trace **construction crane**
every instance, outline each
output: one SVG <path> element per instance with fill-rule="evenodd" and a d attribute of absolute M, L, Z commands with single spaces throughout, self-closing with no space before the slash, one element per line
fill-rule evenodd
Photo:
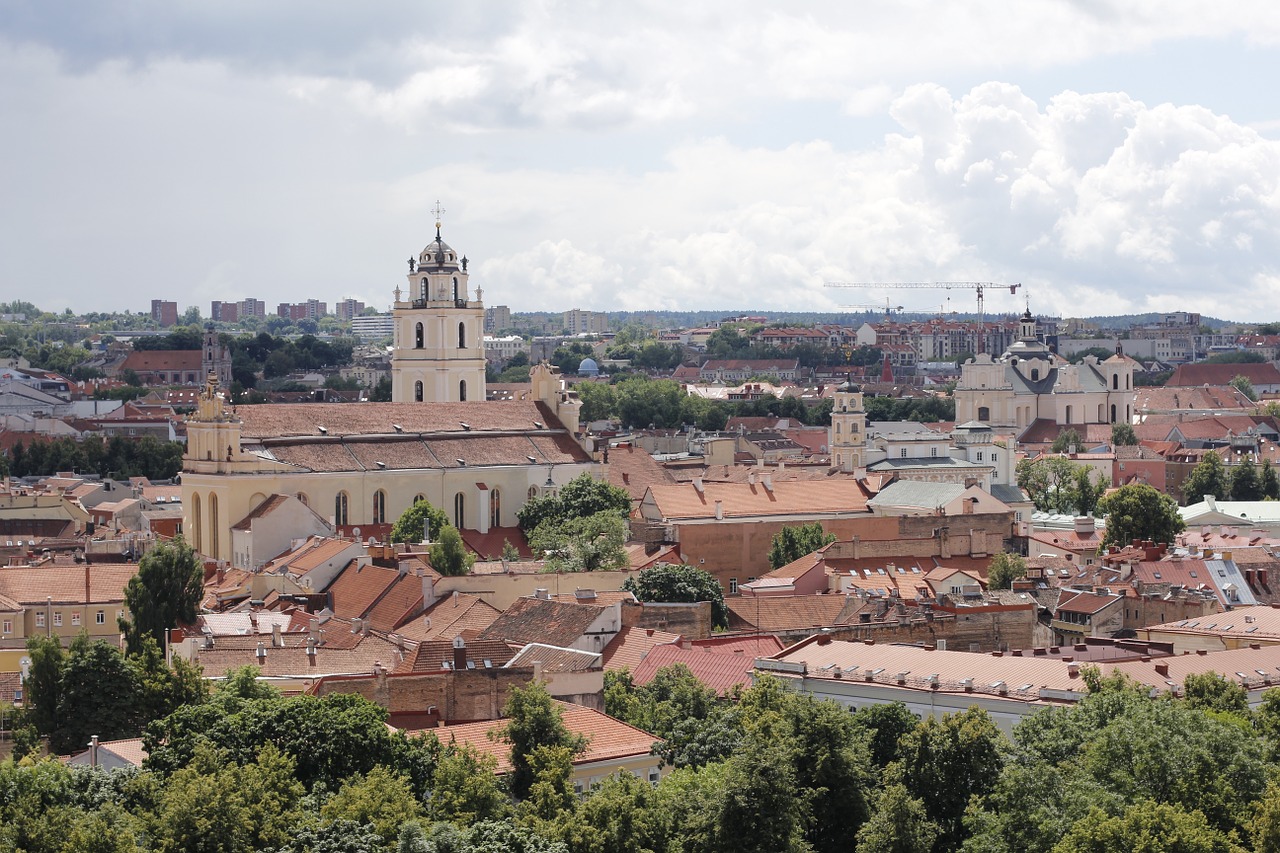
<path fill-rule="evenodd" d="M 975 291 L 977 296 L 978 322 L 978 352 L 982 352 L 985 347 L 984 304 L 985 291 L 990 288 L 1008 288 L 1011 294 L 1016 294 L 1022 283 L 1004 284 L 989 282 L 963 281 L 942 281 L 940 282 L 826 282 L 826 287 L 837 288 L 874 289 L 922 289 L 941 290 L 964 289 Z"/>

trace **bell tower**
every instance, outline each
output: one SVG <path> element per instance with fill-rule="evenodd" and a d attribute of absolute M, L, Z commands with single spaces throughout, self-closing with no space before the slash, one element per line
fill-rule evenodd
<path fill-rule="evenodd" d="M 863 394 L 859 386 L 846 382 L 837 389 L 834 395 L 834 403 L 828 435 L 828 445 L 833 467 L 846 472 L 852 472 L 865 467 L 865 451 L 866 414 L 863 405 Z"/>
<path fill-rule="evenodd" d="M 394 341 L 391 363 L 392 399 L 396 402 L 438 402 L 483 401 L 486 395 L 483 332 L 484 312 L 481 289 L 477 288 L 473 299 L 469 287 L 468 260 L 443 241 L 441 234 L 443 209 L 437 200 L 434 210 L 436 235 L 417 256 L 408 259 L 407 293 L 396 287 L 393 311 Z"/>

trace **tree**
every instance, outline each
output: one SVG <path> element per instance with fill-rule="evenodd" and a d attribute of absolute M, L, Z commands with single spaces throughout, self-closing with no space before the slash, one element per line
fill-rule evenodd
<path fill-rule="evenodd" d="M 62 755 L 88 748 L 90 736 L 97 734 L 104 741 L 123 739 L 138 734 L 140 689 L 132 671 L 119 649 L 100 640 L 90 643 L 87 633 L 83 632 L 72 643 L 63 672 L 60 724 L 50 737 L 50 748 Z"/>
<path fill-rule="evenodd" d="M 1069 428 L 1059 433 L 1052 444 L 1051 449 L 1053 453 L 1080 452 L 1083 450 L 1083 440 L 1077 431 L 1073 428 Z"/>
<path fill-rule="evenodd" d="M 140 560 L 138 573 L 129 579 L 123 599 L 130 617 L 120 616 L 119 623 L 130 654 L 140 653 L 144 636 L 152 636 L 161 649 L 167 648 L 167 631 L 181 623 L 189 624 L 195 622 L 198 605 L 203 596 L 203 565 L 193 549 L 180 537 L 158 544 Z"/>
<path fill-rule="evenodd" d="M 1255 466 L 1247 460 L 1243 460 L 1232 470 L 1230 478 L 1232 500 L 1241 501 L 1252 501 L 1261 500 L 1263 496 L 1261 485 Z"/>
<path fill-rule="evenodd" d="M 423 541 L 424 532 L 429 541 L 437 541 L 444 527 L 450 524 L 447 514 L 424 499 L 417 501 L 405 510 L 393 526 L 390 536 L 391 542 L 396 543 L 410 542 L 414 543 Z M 426 524 L 429 519 L 429 531 L 426 530 Z"/>
<path fill-rule="evenodd" d="M 1161 543 L 1172 543 L 1176 534 L 1184 530 L 1186 525 L 1174 500 L 1146 484 L 1129 484 L 1119 488 L 1099 501 L 1097 510 L 1106 517 L 1106 531 L 1103 546 L 1127 544 L 1134 539 L 1155 541 Z"/>
<path fill-rule="evenodd" d="M 435 768 L 432 781 L 432 793 L 427 805 L 427 814 L 432 820 L 453 822 L 462 827 L 478 821 L 505 817 L 510 810 L 507 799 L 499 787 L 495 774 L 496 758 L 478 753 L 472 746 L 449 746 L 443 748 Z"/>
<path fill-rule="evenodd" d="M 1094 474 L 1092 466 L 1060 456 L 1044 456 L 1034 459 L 1024 459 L 1018 462 L 1015 471 L 1017 484 L 1031 498 L 1037 509 L 1047 512 L 1066 513 L 1086 513 L 1095 508 L 1098 498 L 1105 487 L 1100 474 Z"/>
<path fill-rule="evenodd" d="M 1258 399 L 1258 395 L 1249 379 L 1242 375 L 1237 375 L 1230 380 L 1229 384 L 1240 392 L 1250 400 L 1256 402 Z"/>
<path fill-rule="evenodd" d="M 519 526 L 526 531 L 533 531 L 542 523 L 549 520 L 559 522 L 571 518 L 588 516 L 600 512 L 613 512 L 625 520 L 631 512 L 631 498 L 627 491 L 585 473 L 576 477 L 553 494 L 533 498 L 522 507 L 518 514 Z"/>
<path fill-rule="evenodd" d="M 625 544 L 629 532 L 627 523 L 613 512 L 603 512 L 580 518 L 572 518 L 559 522 L 548 521 L 539 525 L 529 537 L 531 547 L 535 552 L 546 554 L 546 566 L 549 571 L 606 571 L 626 568 L 630 563 Z"/>
<path fill-rule="evenodd" d="M 988 567 L 988 588 L 995 590 L 1006 590 L 1011 588 L 1012 581 L 1018 578 L 1025 577 L 1027 569 L 1025 560 L 1019 555 L 1002 552 L 993 556 Z"/>
<path fill-rule="evenodd" d="M 27 639 L 27 650 L 31 661 L 24 684 L 27 704 L 30 708 L 30 720 L 40 735 L 50 737 L 60 728 L 62 708 L 62 678 L 66 663 L 66 656 L 60 641 L 57 637 L 35 635 Z"/>
<path fill-rule="evenodd" d="M 1116 851 L 1168 851 L 1172 853 L 1237 853 L 1243 849 L 1233 843 L 1231 837 L 1210 825 L 1203 814 L 1196 811 L 1188 812 L 1176 806 L 1145 800 L 1129 806 L 1122 815 L 1112 816 L 1100 808 L 1094 808 L 1065 835 L 1055 850 L 1064 853 L 1112 853 Z"/>
<path fill-rule="evenodd" d="M 686 603 L 705 601 L 711 602 L 713 627 L 728 628 L 728 609 L 724 603 L 722 587 L 707 571 L 683 564 L 660 563 L 640 572 L 638 576 L 626 579 L 622 588 L 629 591 L 641 602 Z"/>
<path fill-rule="evenodd" d="M 771 568 L 777 569 L 818 550 L 826 545 L 836 541 L 837 536 L 826 532 L 820 522 L 814 522 L 809 524 L 797 526 L 785 526 L 773 536 L 769 557 Z"/>
<path fill-rule="evenodd" d="M 715 850 L 725 853 L 798 853 L 810 849 L 803 839 L 803 809 L 798 794 L 792 754 L 793 744 L 762 727 L 750 736 L 742 749 L 729 759 L 715 817 Z"/>
<path fill-rule="evenodd" d="M 1229 482 L 1220 454 L 1210 449 L 1182 483 L 1181 489 L 1184 500 L 1189 504 L 1202 501 L 1204 496 L 1211 495 L 1220 500 L 1225 499 L 1229 493 Z"/>
<path fill-rule="evenodd" d="M 337 793 L 325 803 L 321 810 L 322 817 L 328 821 L 343 820 L 369 825 L 388 845 L 396 839 L 402 825 L 421 816 L 421 808 L 407 778 L 383 766 L 376 766 L 366 774 L 345 781 Z"/>
<path fill-rule="evenodd" d="M 389 376 L 383 376 L 378 380 L 370 394 L 370 400 L 373 402 L 391 402 L 392 398 L 392 384 Z"/>
<path fill-rule="evenodd" d="M 1280 500 L 1280 479 L 1271 463 L 1270 459 L 1264 459 L 1261 468 L 1259 478 L 1259 486 L 1263 499 Z"/>
<path fill-rule="evenodd" d="M 883 789 L 869 821 L 862 826 L 857 834 L 857 850 L 861 853 L 930 853 L 939 833 L 938 825 L 929 819 L 923 803 L 912 796 L 903 784 L 895 783 Z"/>
<path fill-rule="evenodd" d="M 1111 435 L 1111 442 L 1113 446 L 1133 446 L 1138 444 L 1138 439 L 1132 425 L 1125 423 L 1117 423 L 1112 426 Z"/>
<path fill-rule="evenodd" d="M 503 714 L 509 721 L 499 734 L 500 739 L 511 746 L 510 760 L 512 768 L 508 781 L 511 792 L 518 799 L 526 799 L 535 780 L 535 768 L 532 762 L 533 753 L 540 748 L 565 747 L 574 755 L 585 748 L 586 742 L 582 737 L 571 733 L 565 726 L 559 709 L 554 703 L 544 683 L 536 681 L 524 687 L 512 687 Z"/>
<path fill-rule="evenodd" d="M 467 574 L 471 570 L 477 556 L 466 548 L 458 531 L 451 525 L 446 524 L 440 531 L 438 540 L 431 546 L 428 556 L 431 567 L 444 576 L 459 576 Z"/>
<path fill-rule="evenodd" d="M 915 729 L 918 721 L 902 701 L 868 706 L 856 710 L 851 716 L 852 722 L 868 734 L 871 760 L 875 767 L 884 769 L 896 758 L 899 743 L 904 736 Z"/>

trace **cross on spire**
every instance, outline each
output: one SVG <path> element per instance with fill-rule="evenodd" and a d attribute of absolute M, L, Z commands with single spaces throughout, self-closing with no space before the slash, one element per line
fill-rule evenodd
<path fill-rule="evenodd" d="M 431 210 L 436 219 L 435 225 L 437 230 L 437 238 L 440 239 L 441 220 L 442 216 L 445 212 L 445 209 L 443 208 L 439 199 L 438 198 L 435 205 Z"/>

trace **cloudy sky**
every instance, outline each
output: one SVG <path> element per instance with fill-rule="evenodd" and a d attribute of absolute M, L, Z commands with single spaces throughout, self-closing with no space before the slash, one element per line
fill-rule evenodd
<path fill-rule="evenodd" d="M 177 299 L 181 308 L 255 296 L 269 303 L 352 296 L 385 307 L 413 255 L 432 237 L 435 200 L 443 203 L 445 239 L 470 257 L 486 303 L 521 310 L 699 309 L 824 310 L 886 299 L 914 310 L 974 310 L 968 292 L 835 290 L 823 282 L 973 280 L 1024 284 L 1022 293 L 993 295 L 989 306 L 1067 316 L 1190 309 L 1229 319 L 1280 319 L 1280 6 L 1274 0 L 846 3 L 760 2 L 338 2 L 334 0 L 65 2 L 8 0 L 0 8 L 0 298 L 26 298 L 47 309 L 146 309 L 151 298 Z"/>

